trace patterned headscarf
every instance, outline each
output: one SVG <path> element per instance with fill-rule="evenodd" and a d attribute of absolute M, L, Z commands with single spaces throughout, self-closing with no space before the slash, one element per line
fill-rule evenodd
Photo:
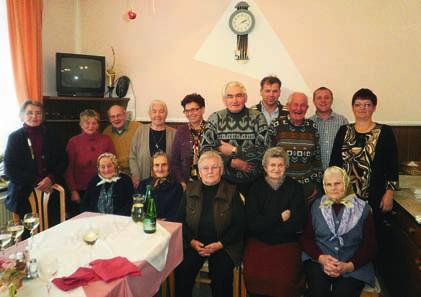
<path fill-rule="evenodd" d="M 97 185 L 100 185 L 104 183 L 110 182 L 114 182 L 120 179 L 119 174 L 120 173 L 118 163 L 117 157 L 114 154 L 106 152 L 107 153 L 102 153 L 97 159 L 97 163 L 98 175 L 101 180 Z M 100 160 L 104 158 L 109 158 L 113 164 L 115 168 L 115 173 L 113 177 L 109 179 L 104 178 L 100 173 L 99 167 L 100 161 Z"/>
<path fill-rule="evenodd" d="M 335 201 L 329 198 L 324 201 L 320 206 L 321 208 L 325 207 L 330 206 L 335 203 L 341 203 L 345 205 L 347 207 L 352 207 L 352 204 L 348 201 L 350 200 L 349 198 L 354 194 L 353 190 L 351 182 L 350 184 L 350 179 L 345 170 L 339 167 L 335 166 L 331 166 L 326 169 L 324 173 L 323 180 L 323 187 L 326 193 L 327 192 L 326 190 L 325 183 L 328 178 L 333 175 L 340 175 L 343 181 L 345 190 L 343 195 L 340 199 Z"/>

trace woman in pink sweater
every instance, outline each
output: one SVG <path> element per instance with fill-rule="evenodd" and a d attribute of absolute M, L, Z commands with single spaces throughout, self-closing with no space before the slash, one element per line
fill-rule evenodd
<path fill-rule="evenodd" d="M 67 184 L 71 193 L 71 200 L 72 202 L 69 208 L 71 215 L 77 215 L 80 211 L 80 200 L 87 188 L 89 182 L 97 173 L 96 161 L 99 155 L 106 152 L 115 153 L 114 145 L 109 137 L 98 132 L 100 117 L 96 111 L 89 109 L 80 112 L 80 126 L 82 130 L 82 133 L 71 138 L 67 145 L 67 151 L 69 163 L 65 176 Z"/>

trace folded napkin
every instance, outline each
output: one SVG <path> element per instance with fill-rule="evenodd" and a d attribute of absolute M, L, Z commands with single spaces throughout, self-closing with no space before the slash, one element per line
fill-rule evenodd
<path fill-rule="evenodd" d="M 103 259 L 95 260 L 90 263 L 94 272 L 103 280 L 107 282 L 129 275 L 134 276 L 138 276 L 142 274 L 139 268 L 128 260 L 127 258 L 123 257 L 116 257 L 111 259 Z"/>
<path fill-rule="evenodd" d="M 58 288 L 64 291 L 68 291 L 75 288 L 88 284 L 91 281 L 96 281 L 101 279 L 96 274 L 91 268 L 82 267 L 77 269 L 74 273 L 69 276 L 66 277 L 56 278 L 52 281 Z"/>

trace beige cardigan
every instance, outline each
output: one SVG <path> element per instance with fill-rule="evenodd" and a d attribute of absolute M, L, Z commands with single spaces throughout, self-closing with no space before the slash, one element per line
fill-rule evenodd
<path fill-rule="evenodd" d="M 140 180 L 144 179 L 151 176 L 151 159 L 149 147 L 149 133 L 151 125 L 150 124 L 146 124 L 139 127 L 136 131 L 133 137 L 129 154 L 129 162 L 131 174 L 133 176 L 139 177 Z M 170 158 L 171 151 L 174 138 L 176 130 L 171 127 L 167 126 L 165 127 L 166 135 L 166 152 Z"/>

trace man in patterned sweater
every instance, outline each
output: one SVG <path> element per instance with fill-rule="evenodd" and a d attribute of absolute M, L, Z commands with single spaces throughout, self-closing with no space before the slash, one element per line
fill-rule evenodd
<path fill-rule="evenodd" d="M 289 113 L 288 117 L 275 119 L 271 124 L 269 128 L 269 133 L 271 140 L 271 145 L 282 147 L 288 154 L 290 161 L 290 166 L 287 170 L 286 175 L 294 179 L 303 185 L 304 193 L 309 201 L 315 198 L 320 188 L 320 184 L 322 173 L 322 167 L 319 140 L 319 135 L 316 124 L 311 119 L 304 119 L 308 108 L 308 101 L 307 97 L 304 93 L 294 92 L 288 98 L 287 106 Z"/>
<path fill-rule="evenodd" d="M 201 143 L 201 151 L 214 150 L 218 150 L 222 155 L 224 162 L 224 178 L 231 183 L 237 184 L 240 192 L 246 193 L 254 180 L 263 173 L 261 162 L 262 157 L 269 144 L 269 140 L 267 137 L 267 126 L 265 117 L 259 111 L 248 109 L 245 105 L 247 98 L 246 88 L 239 82 L 234 81 L 229 83 L 224 87 L 223 98 L 226 109 L 215 112 L 211 114 L 207 121 Z"/>

